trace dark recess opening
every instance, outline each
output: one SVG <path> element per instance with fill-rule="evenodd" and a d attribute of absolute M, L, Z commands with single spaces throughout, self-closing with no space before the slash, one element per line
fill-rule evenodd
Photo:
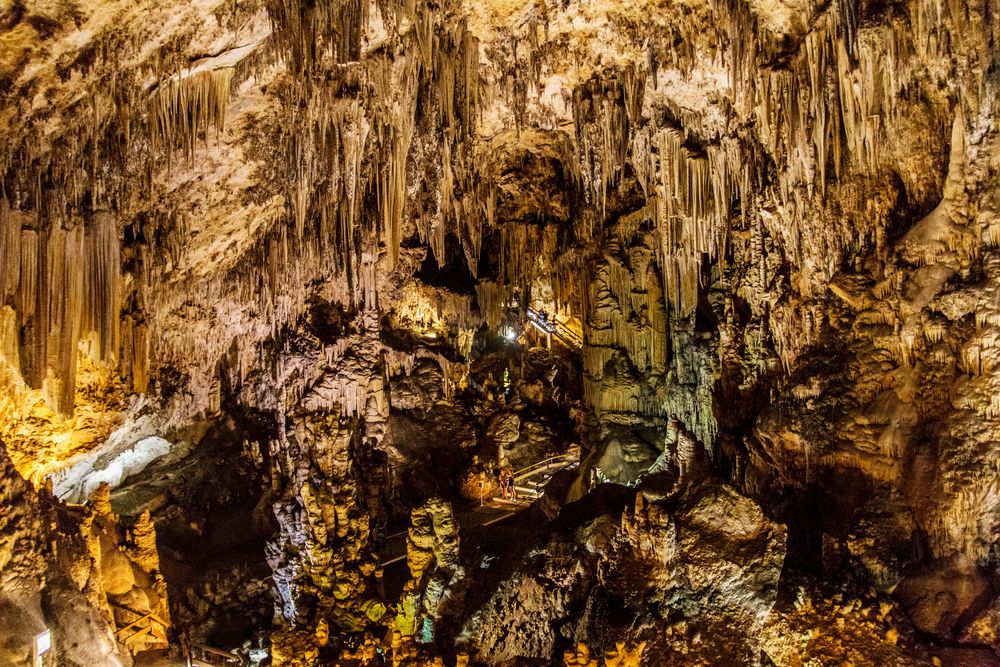
<path fill-rule="evenodd" d="M 475 294 L 476 280 L 469 271 L 464 253 L 457 239 L 449 233 L 445 239 L 445 259 L 443 267 L 439 267 L 438 260 L 429 249 L 416 275 L 417 279 L 430 286 L 444 288 L 463 294 Z"/>

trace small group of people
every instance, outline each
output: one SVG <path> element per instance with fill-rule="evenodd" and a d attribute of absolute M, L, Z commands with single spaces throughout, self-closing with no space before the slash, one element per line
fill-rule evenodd
<path fill-rule="evenodd" d="M 498 470 L 497 478 L 500 486 L 501 497 L 511 500 L 516 500 L 516 492 L 513 471 L 509 468 L 505 467 Z"/>

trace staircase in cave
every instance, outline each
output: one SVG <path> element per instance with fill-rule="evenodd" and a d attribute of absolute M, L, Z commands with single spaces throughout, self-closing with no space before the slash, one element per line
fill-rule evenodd
<path fill-rule="evenodd" d="M 519 509 L 525 508 L 544 495 L 544 488 L 555 474 L 563 470 L 573 469 L 579 466 L 580 455 L 579 448 L 573 448 L 569 452 L 543 460 L 519 470 L 514 473 L 515 498 L 493 497 L 492 504 L 500 506 L 515 507 Z"/>
<path fill-rule="evenodd" d="M 574 469 L 579 466 L 580 452 L 578 447 L 573 447 L 566 453 L 543 460 L 514 472 L 516 499 L 493 497 L 482 505 L 457 514 L 455 518 L 461 530 L 498 523 L 529 507 L 538 499 L 544 495 L 544 488 L 554 475 L 561 471 Z M 387 537 L 381 553 L 381 561 L 383 568 L 404 560 L 407 556 L 407 531 L 400 531 Z"/>
<path fill-rule="evenodd" d="M 583 345 L 583 341 L 582 337 L 565 324 L 561 322 L 554 316 L 550 316 L 531 308 L 527 308 L 527 314 L 528 320 L 536 329 L 545 334 L 553 336 L 571 350 L 578 351 L 582 350 Z"/>

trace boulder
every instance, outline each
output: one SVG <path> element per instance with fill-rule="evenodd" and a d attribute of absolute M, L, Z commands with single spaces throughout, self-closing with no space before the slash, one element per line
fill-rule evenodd
<path fill-rule="evenodd" d="M 941 559 L 921 568 L 903 579 L 895 591 L 895 595 L 918 629 L 948 640 L 954 640 L 958 624 L 963 615 L 990 593 L 990 583 L 986 575 L 974 561 L 964 554 L 956 554 L 948 558 Z"/>

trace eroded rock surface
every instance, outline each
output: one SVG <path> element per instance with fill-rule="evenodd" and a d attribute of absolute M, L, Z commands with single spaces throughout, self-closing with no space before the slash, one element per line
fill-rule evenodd
<path fill-rule="evenodd" d="M 470 621 L 462 637 L 476 648 L 476 657 L 488 665 L 532 657 L 551 658 L 561 655 L 567 643 L 584 640 L 599 655 L 615 649 L 616 641 L 644 642 L 648 664 L 717 664 L 721 661 L 750 665 L 760 648 L 757 637 L 774 602 L 784 557 L 784 528 L 769 521 L 754 503 L 718 481 L 706 480 L 663 490 L 657 482 L 642 486 L 628 506 L 579 521 L 561 520 L 555 536 L 532 550 Z M 744 628 L 739 634 L 726 628 Z"/>
<path fill-rule="evenodd" d="M 50 488 L 38 491 L 17 472 L 0 441 L 0 475 L 4 512 L 0 520 L 0 602 L 3 621 L 0 625 L 0 660 L 12 666 L 33 664 L 33 639 L 47 629 L 52 631 L 52 657 L 64 664 L 132 665 L 132 652 L 165 646 L 170 623 L 165 584 L 159 573 L 155 547 L 155 535 L 147 514 L 141 517 L 127 530 L 111 512 L 104 486 L 92 506 L 65 505 L 53 496 Z M 149 626 L 148 631 L 135 638 L 135 630 Z M 147 621 L 149 613 L 157 617 L 156 621 Z"/>

